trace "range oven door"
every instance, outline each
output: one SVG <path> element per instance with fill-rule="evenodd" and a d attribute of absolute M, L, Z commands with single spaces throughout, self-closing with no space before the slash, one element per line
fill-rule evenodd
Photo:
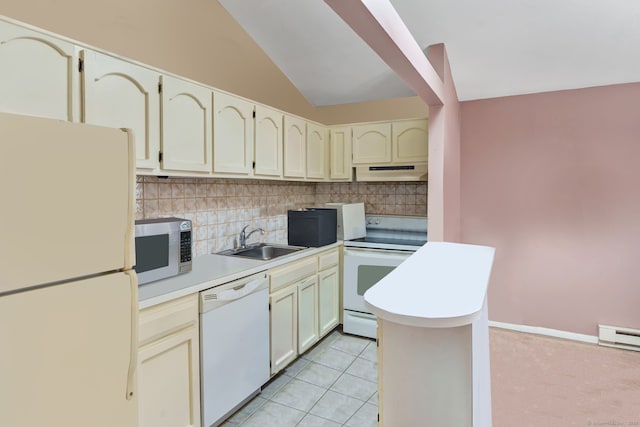
<path fill-rule="evenodd" d="M 349 248 L 345 247 L 344 254 L 343 301 L 344 309 L 362 312 L 368 312 L 364 305 L 364 293 L 370 288 L 415 252 L 411 251 L 388 250 L 378 249 L 356 248 Z"/>

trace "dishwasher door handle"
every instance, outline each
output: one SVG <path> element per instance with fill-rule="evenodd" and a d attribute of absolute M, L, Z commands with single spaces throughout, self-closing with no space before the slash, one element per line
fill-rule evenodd
<path fill-rule="evenodd" d="M 233 288 L 224 290 L 219 292 L 217 300 L 220 301 L 232 301 L 243 297 L 251 293 L 256 289 L 262 284 L 264 279 L 255 279 L 250 281 L 245 284 L 237 286 Z"/>

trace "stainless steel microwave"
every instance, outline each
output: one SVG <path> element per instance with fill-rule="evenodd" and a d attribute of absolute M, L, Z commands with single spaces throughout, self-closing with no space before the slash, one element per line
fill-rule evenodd
<path fill-rule="evenodd" d="M 135 270 L 137 274 L 139 284 L 143 284 L 177 275 L 192 270 L 192 255 L 191 234 L 192 228 L 190 220 L 172 217 L 152 219 L 136 220 L 135 225 L 135 241 L 136 263 Z"/>

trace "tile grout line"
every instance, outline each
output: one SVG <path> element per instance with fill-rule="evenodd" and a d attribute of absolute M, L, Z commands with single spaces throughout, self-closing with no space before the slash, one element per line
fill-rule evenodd
<path fill-rule="evenodd" d="M 367 344 L 346 367 L 342 370 L 340 375 L 325 389 L 325 391 L 309 410 L 307 411 L 303 417 L 296 425 L 297 426 L 301 423 L 304 418 L 309 414 L 334 422 L 334 421 L 311 413 L 311 411 L 318 403 L 328 392 L 339 379 L 352 365 L 365 350 L 369 344 Z M 358 411 L 362 408 L 362 404 L 352 415 L 347 418 L 344 423 L 340 424 L 344 426 L 353 416 Z M 333 347 L 329 343 L 328 347 L 339 351 L 346 354 L 352 355 L 352 354 Z M 338 392 L 333 392 L 344 396 L 351 397 L 357 400 L 360 400 L 352 396 L 348 396 Z M 313 360 L 309 359 L 309 363 L 315 363 Z M 319 363 L 317 364 L 321 366 L 326 366 Z M 368 402 L 364 400 L 363 405 Z"/>
<path fill-rule="evenodd" d="M 246 419 L 236 425 L 240 427 L 247 422 L 268 402 L 280 405 L 303 413 L 302 418 L 296 424 L 297 427 L 304 419 L 309 414 L 327 421 L 336 422 L 332 420 L 319 415 L 311 414 L 311 411 L 324 396 L 330 391 L 343 396 L 352 398 L 363 403 L 340 425 L 345 427 L 350 419 L 361 409 L 368 404 L 375 392 L 366 400 L 362 400 L 331 389 L 336 383 L 365 351 L 371 343 L 375 343 L 376 341 L 365 340 L 369 342 L 355 356 L 354 358 L 344 369 L 340 370 L 317 362 L 309 358 L 304 358 L 307 362 L 304 367 L 297 371 L 295 377 L 282 372 L 281 376 L 289 377 L 289 380 L 273 391 L 269 398 L 261 398 L 266 401 L 258 406 L 248 415 Z M 276 395 L 294 379 L 324 389 L 323 393 L 307 411 L 302 411 L 296 408 L 271 400 Z M 296 376 L 301 372 L 308 367 L 311 363 L 337 371 L 339 374 L 335 380 L 325 388 L 302 379 Z M 328 343 L 322 352 L 330 348 L 346 355 L 353 356 L 353 354 L 338 348 L 332 347 L 332 343 L 342 337 L 348 337 L 352 336 L 341 332 L 337 332 L 338 336 Z M 356 375 L 347 374 L 356 378 L 372 383 L 374 382 Z M 330 333 L 327 338 L 331 337 Z M 313 349 L 308 351 L 309 354 Z M 367 359 L 362 359 L 368 361 L 372 362 Z M 259 393 L 256 397 L 260 397 Z"/>
<path fill-rule="evenodd" d="M 354 417 L 356 413 L 362 409 L 367 403 L 368 405 L 368 401 L 377 391 L 377 390 L 365 401 L 364 401 L 362 405 L 343 423 L 343 426 L 348 426 L 349 421 Z M 361 356 L 370 344 L 367 344 L 354 360 L 352 364 Z M 377 342 L 377 338 L 376 340 L 371 342 L 375 343 Z M 377 365 L 377 360 L 376 362 L 376 367 Z M 367 360 L 369 359 L 365 359 L 363 360 Z M 365 380 L 367 379 L 361 378 Z M 346 373 L 346 368 L 345 371 Z M 377 385 L 377 380 L 376 383 Z M 376 407 L 377 409 L 377 404 Z"/>

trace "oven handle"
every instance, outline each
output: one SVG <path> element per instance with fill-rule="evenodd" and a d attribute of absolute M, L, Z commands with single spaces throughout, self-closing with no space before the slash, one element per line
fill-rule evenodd
<path fill-rule="evenodd" d="M 416 251 L 410 251 L 387 249 L 359 248 L 350 248 L 344 247 L 344 256 L 352 255 L 355 256 L 361 256 L 369 254 L 373 255 L 386 256 L 390 255 L 393 256 L 398 256 L 407 258 L 412 255 Z"/>

